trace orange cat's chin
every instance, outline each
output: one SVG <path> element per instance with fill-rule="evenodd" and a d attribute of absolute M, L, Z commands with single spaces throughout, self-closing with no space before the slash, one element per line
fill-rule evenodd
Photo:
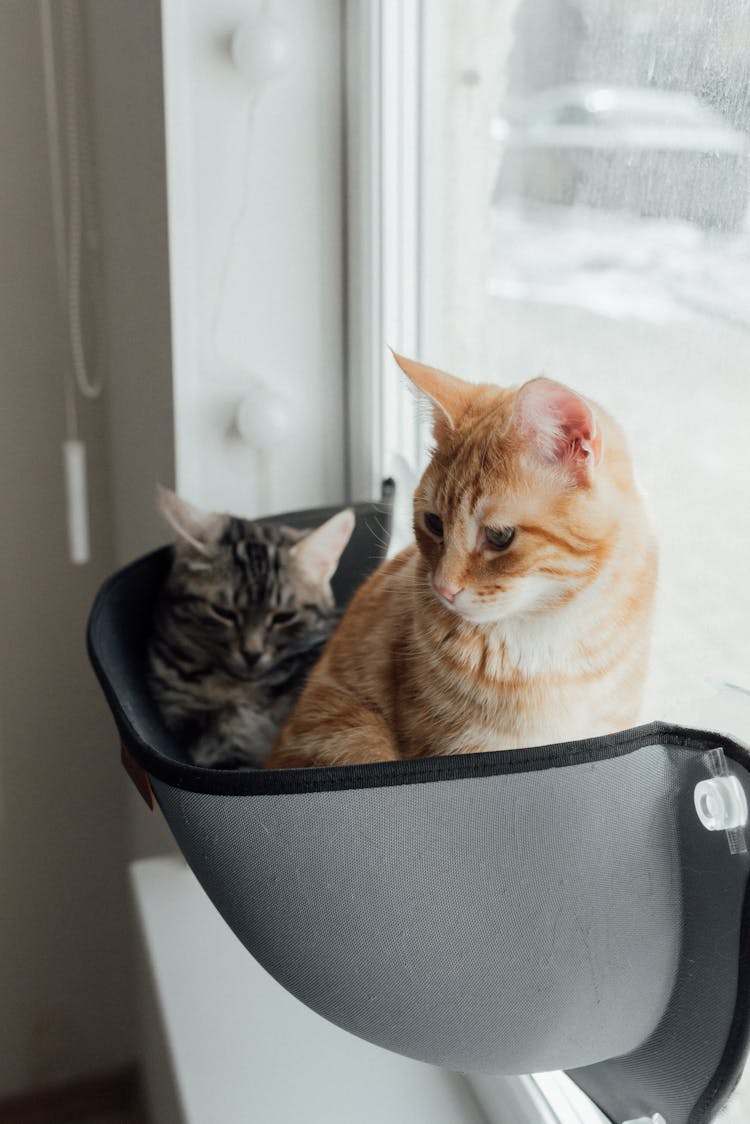
<path fill-rule="evenodd" d="M 517 616 L 549 611 L 565 600 L 564 591 L 531 574 L 513 584 L 515 588 L 494 599 L 479 597 L 470 590 L 465 589 L 450 597 L 444 596 L 436 586 L 433 578 L 429 578 L 429 587 L 436 601 L 446 610 L 472 624 L 491 625 Z"/>
<path fill-rule="evenodd" d="M 431 583 L 431 588 L 437 602 L 446 610 L 472 624 L 491 624 L 496 623 L 513 612 L 508 605 L 495 603 L 490 604 L 474 602 L 471 594 L 463 591 L 457 595 L 452 601 L 441 595 Z"/>

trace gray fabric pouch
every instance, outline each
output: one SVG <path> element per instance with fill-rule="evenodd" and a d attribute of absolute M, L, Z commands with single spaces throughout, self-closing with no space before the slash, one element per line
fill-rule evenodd
<path fill-rule="evenodd" d="M 708 830 L 695 810 L 694 789 L 720 769 L 750 793 L 750 754 L 729 738 L 657 723 L 601 738 L 529 749 L 351 767 L 282 771 L 211 771 L 189 764 L 161 724 L 145 687 L 144 654 L 150 607 L 171 560 L 167 549 L 140 560 L 108 580 L 96 600 L 89 623 L 89 653 L 114 715 L 132 771 L 146 795 L 153 792 L 181 849 L 210 898 L 248 950 L 282 985 L 320 1014 L 356 1035 L 400 1053 L 455 1070 L 515 1074 L 563 1068 L 617 1124 L 659 1112 L 668 1124 L 698 1124 L 712 1119 L 738 1078 L 746 1052 L 750 1014 L 748 859 L 743 831 Z M 342 603 L 380 558 L 388 505 L 359 505 L 357 530 L 340 573 L 338 595 Z M 278 518 L 312 526 L 329 512 L 317 511 Z"/>

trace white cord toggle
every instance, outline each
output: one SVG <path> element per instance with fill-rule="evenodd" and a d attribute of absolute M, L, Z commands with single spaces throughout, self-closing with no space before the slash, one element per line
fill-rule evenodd
<path fill-rule="evenodd" d="M 87 484 L 86 467 L 86 452 L 84 444 L 79 440 L 68 440 L 63 443 L 63 452 L 65 475 L 68 538 L 71 562 L 80 565 L 87 563 L 90 557 Z"/>

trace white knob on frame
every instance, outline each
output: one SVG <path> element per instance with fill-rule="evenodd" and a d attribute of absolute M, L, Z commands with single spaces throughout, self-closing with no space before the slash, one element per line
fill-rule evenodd
<path fill-rule="evenodd" d="M 232 36 L 230 50 L 234 64 L 250 90 L 257 95 L 286 68 L 290 50 L 289 36 L 284 26 L 266 14 L 261 12 L 239 25 Z"/>
<path fill-rule="evenodd" d="M 254 381 L 237 406 L 235 417 L 237 431 L 244 441 L 253 448 L 260 451 L 269 449 L 281 443 L 291 432 L 293 425 L 293 415 L 290 403 L 282 396 L 260 381 Z"/>

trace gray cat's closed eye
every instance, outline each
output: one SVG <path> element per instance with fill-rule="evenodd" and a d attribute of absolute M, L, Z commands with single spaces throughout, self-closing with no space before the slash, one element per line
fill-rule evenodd
<path fill-rule="evenodd" d="M 234 611 L 225 607 L 213 604 L 211 604 L 210 607 L 212 612 L 221 619 L 229 623 L 234 623 L 236 619 L 236 615 Z"/>

